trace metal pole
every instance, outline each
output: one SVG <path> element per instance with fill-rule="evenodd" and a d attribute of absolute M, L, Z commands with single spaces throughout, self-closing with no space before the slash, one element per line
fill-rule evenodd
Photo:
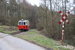
<path fill-rule="evenodd" d="M 62 1 L 62 14 L 63 12 L 63 0 Z"/>
<path fill-rule="evenodd" d="M 63 45 L 63 41 L 64 31 L 63 25 L 64 27 L 64 21 L 62 24 L 62 43 Z M 63 8 L 63 0 L 62 1 L 62 8 Z M 62 13 L 63 13 L 63 9 L 62 9 Z"/>
<path fill-rule="evenodd" d="M 65 1 L 65 15 L 66 13 L 66 0 Z"/>
<path fill-rule="evenodd" d="M 64 20 L 62 23 L 62 43 L 63 45 L 63 41 L 64 33 Z"/>
<path fill-rule="evenodd" d="M 64 35 L 64 26 L 65 22 L 63 20 L 62 27 L 62 43 L 63 45 Z M 66 0 L 65 1 L 65 16 L 66 14 Z M 63 3 L 63 2 L 62 1 L 62 3 Z"/>

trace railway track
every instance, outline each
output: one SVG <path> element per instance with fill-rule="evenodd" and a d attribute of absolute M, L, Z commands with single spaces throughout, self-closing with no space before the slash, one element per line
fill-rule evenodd
<path fill-rule="evenodd" d="M 20 34 L 24 32 L 26 33 L 26 32 L 30 31 L 32 29 L 27 30 L 29 31 L 25 30 L 27 31 L 19 31 L 11 33 L 9 34 L 11 35 Z"/>
<path fill-rule="evenodd" d="M 30 28 L 28 31 L 19 31 L 11 33 L 9 34 L 11 35 L 22 34 L 23 34 L 31 30 Z M 4 35 L 0 34 L 0 38 L 3 38 L 8 36 L 10 35 L 6 34 Z M 4 33 L 3 32 L 3 34 L 4 34 Z"/>

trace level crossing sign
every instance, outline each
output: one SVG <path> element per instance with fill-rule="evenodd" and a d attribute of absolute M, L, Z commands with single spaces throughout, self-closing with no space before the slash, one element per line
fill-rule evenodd
<path fill-rule="evenodd" d="M 62 22 L 62 43 L 63 45 L 63 41 L 64 31 L 64 21 L 68 22 L 66 23 L 69 24 L 69 22 L 67 18 L 67 16 L 71 13 L 69 11 L 64 15 L 61 10 L 59 12 L 62 17 L 62 18 L 59 22 L 60 25 Z"/>

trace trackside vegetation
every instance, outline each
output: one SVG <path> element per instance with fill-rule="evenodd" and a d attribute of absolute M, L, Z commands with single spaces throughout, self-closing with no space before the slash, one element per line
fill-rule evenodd
<path fill-rule="evenodd" d="M 1 25 L 0 28 L 0 32 L 2 32 L 6 34 L 9 34 L 14 32 L 19 31 L 17 27 L 11 26 Z"/>
<path fill-rule="evenodd" d="M 61 45 L 59 41 L 56 41 L 51 38 L 48 38 L 43 35 L 39 34 L 41 33 L 39 32 L 38 31 L 33 29 L 34 30 L 29 31 L 26 33 L 22 35 L 14 35 L 14 36 L 24 39 L 28 41 L 33 42 L 42 46 L 45 46 L 46 48 L 50 48 L 54 50 L 69 50 L 69 49 L 62 47 L 60 47 Z"/>

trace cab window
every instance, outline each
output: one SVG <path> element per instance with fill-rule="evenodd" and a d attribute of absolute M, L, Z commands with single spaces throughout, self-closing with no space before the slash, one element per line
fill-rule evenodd
<path fill-rule="evenodd" d="M 24 24 L 25 26 L 25 21 Z"/>
<path fill-rule="evenodd" d="M 19 22 L 19 25 L 21 25 L 21 22 Z"/>
<path fill-rule="evenodd" d="M 19 22 L 19 25 L 23 25 L 25 23 L 23 22 Z"/>

